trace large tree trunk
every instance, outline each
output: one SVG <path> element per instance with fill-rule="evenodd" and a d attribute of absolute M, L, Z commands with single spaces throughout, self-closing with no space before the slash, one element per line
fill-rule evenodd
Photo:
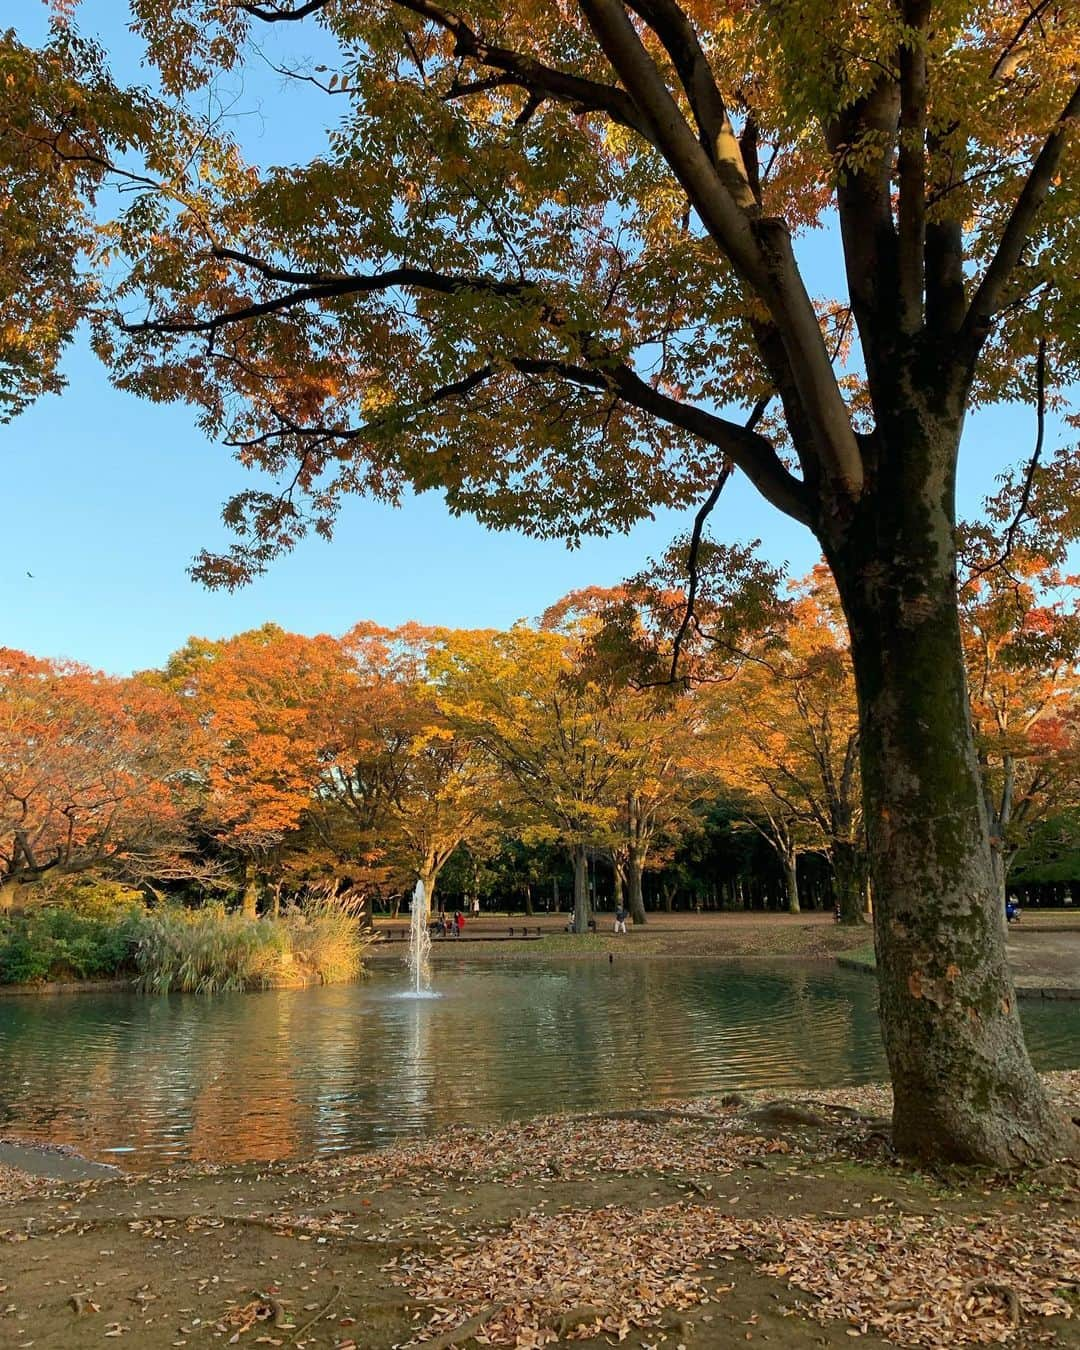
<path fill-rule="evenodd" d="M 590 910 L 588 894 L 587 858 L 585 847 L 577 844 L 572 851 L 574 867 L 574 905 L 572 927 L 573 933 L 587 933 Z"/>
<path fill-rule="evenodd" d="M 837 840 L 832 844 L 831 859 L 835 896 L 839 909 L 841 923 L 853 924 L 861 922 L 864 908 L 865 874 L 865 860 L 858 846 L 851 841 Z"/>
<path fill-rule="evenodd" d="M 912 416 L 900 417 L 889 434 L 908 438 L 882 455 L 875 468 L 882 479 L 848 519 L 827 524 L 825 544 L 850 625 L 862 729 L 861 758 L 874 902 L 881 1022 L 894 1092 L 893 1139 L 900 1152 L 924 1158 L 1007 1166 L 1039 1161 L 1077 1146 L 1077 1132 L 1053 1110 L 1026 1053 L 1005 948 L 1005 921 L 991 862 L 986 810 L 972 738 L 956 596 L 951 444 L 935 442 Z"/>

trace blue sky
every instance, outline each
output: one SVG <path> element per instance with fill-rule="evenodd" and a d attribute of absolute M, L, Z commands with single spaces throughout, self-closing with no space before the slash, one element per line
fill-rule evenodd
<path fill-rule="evenodd" d="M 409 619 L 460 626 L 501 626 L 536 614 L 573 587 L 617 582 L 657 554 L 689 523 L 690 513 L 664 513 L 626 535 L 590 541 L 578 550 L 487 530 L 468 520 L 454 519 L 434 493 L 410 499 L 398 510 L 362 500 L 348 503 L 332 543 L 309 539 L 256 583 L 235 594 L 209 593 L 185 572 L 196 550 L 228 542 L 217 513 L 224 499 L 252 478 L 198 432 L 188 408 L 155 406 L 112 389 L 92 353 L 78 345 L 64 362 L 70 386 L 0 430 L 0 643 L 48 656 L 66 656 L 118 673 L 159 664 L 191 634 L 217 637 L 272 621 L 300 633 L 341 632 L 362 618 L 392 625 Z M 235 91 L 238 111 L 252 112 L 238 133 L 254 158 L 299 159 L 319 144 L 321 107 L 268 71 L 253 70 Z M 773 511 L 741 478 L 731 483 L 713 517 L 716 537 L 743 541 L 760 537 L 765 554 L 799 574 L 815 562 L 817 551 L 810 533 Z M 969 423 L 962 460 L 961 512 L 971 514 L 1001 468 L 1030 452 L 1034 430 L 1031 410 L 1012 408 L 983 413 Z M 117 21 L 120 0 L 84 0 L 80 25 L 102 37 L 124 76 L 136 79 L 134 42 Z M 821 232 L 800 247 L 812 288 L 826 290 L 835 241 Z M 269 139 L 269 121 L 257 115 L 261 105 L 286 97 L 298 101 L 288 140 Z M 14 13 L 4 13 L 27 41 L 43 32 L 41 0 L 14 0 Z M 313 35 L 293 30 L 281 45 L 302 55 L 316 55 Z M 1055 425 L 1048 450 L 1061 433 Z"/>

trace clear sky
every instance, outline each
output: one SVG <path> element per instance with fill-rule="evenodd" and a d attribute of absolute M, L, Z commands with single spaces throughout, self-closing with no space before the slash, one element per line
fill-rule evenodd
<path fill-rule="evenodd" d="M 152 405 L 112 389 L 93 355 L 80 345 L 66 359 L 69 389 L 46 399 L 0 432 L 0 643 L 45 656 L 66 656 L 118 673 L 159 664 L 190 635 L 221 636 L 272 621 L 295 631 L 340 633 L 362 618 L 392 625 L 409 619 L 458 626 L 500 626 L 535 615 L 575 586 L 613 584 L 634 571 L 688 526 L 691 513 L 666 513 L 626 535 L 591 541 L 577 550 L 484 529 L 467 519 L 454 519 L 434 493 L 410 499 L 399 509 L 356 500 L 344 510 L 334 541 L 308 540 L 254 584 L 234 594 L 208 592 L 187 577 L 186 568 L 199 548 L 224 546 L 228 536 L 217 515 L 222 501 L 252 478 L 197 431 L 190 409 Z M 303 102 L 309 96 L 266 70 L 252 70 L 234 91 L 244 149 L 256 159 L 299 160 L 319 144 L 322 106 Z M 809 533 L 767 506 L 742 478 L 731 482 L 712 520 L 717 538 L 763 541 L 763 551 L 798 574 L 815 562 L 817 549 Z M 961 512 L 971 514 L 1001 468 L 1031 452 L 1035 418 L 1027 408 L 986 411 L 969 423 L 962 460 Z M 119 18 L 128 8 L 118 0 L 84 0 L 80 25 L 114 51 L 120 75 L 137 79 L 137 53 Z M 835 241 L 821 232 L 800 246 L 812 287 L 826 290 Z M 41 0 L 7 0 L 5 16 L 27 42 L 43 32 Z M 317 55 L 311 31 L 292 31 L 272 60 L 291 54 Z M 288 119 L 262 117 L 259 111 L 285 98 L 297 101 Z M 1062 432 L 1054 425 L 1048 450 Z"/>

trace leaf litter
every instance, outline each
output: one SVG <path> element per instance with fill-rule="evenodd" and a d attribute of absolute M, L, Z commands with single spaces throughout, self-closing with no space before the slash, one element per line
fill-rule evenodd
<path fill-rule="evenodd" d="M 799 1310 L 821 1322 L 842 1319 L 857 1336 L 872 1332 L 904 1346 L 994 1345 L 1010 1340 L 1030 1319 L 1072 1316 L 1072 1304 L 1063 1287 L 1080 1276 L 1080 1239 L 1075 1225 L 1053 1220 L 1035 1227 L 1026 1216 L 970 1220 L 900 1216 L 831 1221 L 813 1217 L 740 1220 L 713 1206 L 680 1203 L 646 1210 L 615 1207 L 527 1216 L 492 1234 L 475 1234 L 464 1244 L 436 1254 L 409 1252 L 386 1267 L 419 1302 L 440 1305 L 409 1346 L 423 1346 L 469 1323 L 476 1344 L 532 1350 L 558 1342 L 607 1334 L 622 1342 L 632 1329 L 655 1327 L 721 1296 L 734 1286 L 709 1284 L 704 1267 L 739 1255 L 754 1261 L 762 1272 L 814 1297 Z"/>

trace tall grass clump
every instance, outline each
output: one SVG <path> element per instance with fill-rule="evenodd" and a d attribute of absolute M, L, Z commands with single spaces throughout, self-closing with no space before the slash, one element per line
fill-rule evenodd
<path fill-rule="evenodd" d="M 282 925 L 269 919 L 250 919 L 238 912 L 229 913 L 219 904 L 191 910 L 170 904 L 149 914 L 140 927 L 136 956 L 139 986 L 144 992 L 165 993 L 172 991 L 210 993 L 268 988 L 279 982 L 288 965 L 289 943 Z"/>
<path fill-rule="evenodd" d="M 288 934 L 294 962 L 299 974 L 324 984 L 343 982 L 355 979 L 361 972 L 364 952 L 375 938 L 362 927 L 359 908 L 349 902 L 316 895 L 286 914 L 282 921 Z"/>
<path fill-rule="evenodd" d="M 135 959 L 139 986 L 144 992 L 165 993 L 173 991 L 203 993 L 233 992 L 315 982 L 332 983 L 354 979 L 362 969 L 362 955 L 371 940 L 364 932 L 358 913 L 346 904 L 318 896 L 278 917 L 250 918 L 215 904 L 192 910 L 169 904 L 148 915 L 140 926 Z"/>

